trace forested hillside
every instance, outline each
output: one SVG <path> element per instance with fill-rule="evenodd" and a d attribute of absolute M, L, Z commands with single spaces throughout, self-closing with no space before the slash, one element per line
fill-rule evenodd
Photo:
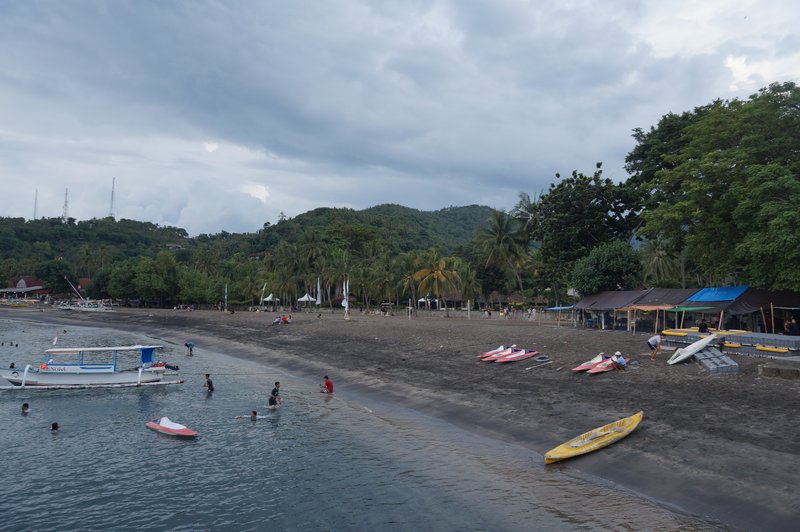
<path fill-rule="evenodd" d="M 91 277 L 90 295 L 163 304 L 219 302 L 226 288 L 232 302 L 256 303 L 262 291 L 272 292 L 283 301 L 294 301 L 321 283 L 323 304 L 332 306 L 346 296 L 358 298 L 363 304 L 428 297 L 486 302 L 498 297 L 524 302 L 541 295 L 554 303 L 567 301 L 569 288 L 583 294 L 616 288 L 721 286 L 741 283 L 763 289 L 800 291 L 800 124 L 800 89 L 793 83 L 775 83 L 744 100 L 716 101 L 679 114 L 669 113 L 648 129 L 636 128 L 626 162 L 629 179 L 619 182 L 604 177 L 601 162 L 590 172 L 573 171 L 563 177 L 557 174 L 547 191 L 532 195 L 522 190 L 514 208 L 507 212 L 475 205 L 424 212 L 396 205 L 381 205 L 360 211 L 332 208 L 316 209 L 248 234 L 221 233 L 188 238 L 184 230 L 140 222 L 109 219 L 83 221 L 0 219 L 0 279 L 34 274 L 56 292 L 67 290 L 64 278 Z M 350 281 L 350 294 L 341 293 L 343 280 Z M 629 244 L 639 238 L 637 250 Z"/>

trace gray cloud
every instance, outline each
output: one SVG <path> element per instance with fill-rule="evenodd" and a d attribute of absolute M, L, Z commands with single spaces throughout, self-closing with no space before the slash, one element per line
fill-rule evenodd
<path fill-rule="evenodd" d="M 185 227 L 190 233 L 256 230 L 283 211 L 290 216 L 323 205 L 363 208 L 388 201 L 422 209 L 477 203 L 510 209 L 520 191 L 534 193 L 547 188 L 556 172 L 591 171 L 602 160 L 608 177 L 625 179 L 622 162 L 632 146 L 630 129 L 654 125 L 663 113 L 685 111 L 719 97 L 745 96 L 781 73 L 796 80 L 799 70 L 785 70 L 798 52 L 797 38 L 786 20 L 798 22 L 798 8 L 787 2 L 780 17 L 747 15 L 712 1 L 700 8 L 682 0 L 655 4 L 588 2 L 413 2 L 336 2 L 4 2 L 0 30 L 0 180 L 17 182 L 0 214 L 30 217 L 34 187 L 39 189 L 39 215 L 59 216 L 65 187 L 70 189 L 70 215 L 79 218 L 108 215 L 111 177 L 119 183 L 116 215 Z M 733 72 L 725 63 L 730 56 L 743 57 L 744 72 Z M 750 11 L 769 13 L 770 2 L 753 2 Z"/>

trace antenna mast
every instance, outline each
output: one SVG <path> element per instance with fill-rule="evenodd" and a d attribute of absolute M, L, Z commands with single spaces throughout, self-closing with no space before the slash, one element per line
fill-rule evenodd
<path fill-rule="evenodd" d="M 112 186 L 110 204 L 109 217 L 114 218 L 114 207 L 115 185 L 115 177 L 113 177 L 112 180 Z"/>
<path fill-rule="evenodd" d="M 68 219 L 68 189 L 69 188 L 65 189 L 65 196 L 62 214 L 62 220 L 65 224 L 66 223 Z"/>

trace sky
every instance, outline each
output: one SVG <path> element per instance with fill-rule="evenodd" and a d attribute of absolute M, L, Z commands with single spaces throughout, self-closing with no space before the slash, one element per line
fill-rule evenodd
<path fill-rule="evenodd" d="M 190 235 L 256 231 L 270 223 L 320 207 L 366 208 L 390 202 L 422 210 L 477 204 L 509 211 L 522 191 L 534 196 L 547 190 L 557 173 L 594 172 L 595 162 L 603 162 L 604 176 L 619 182 L 627 178 L 623 160 L 633 147 L 632 129 L 653 127 L 664 114 L 688 111 L 717 99 L 745 98 L 773 82 L 800 81 L 800 2 L 785 0 L 536 1 L 508 0 L 154 1 L 0 1 L 0 217 L 61 217 L 67 197 L 67 215 L 78 220 L 112 216 L 184 228 Z"/>

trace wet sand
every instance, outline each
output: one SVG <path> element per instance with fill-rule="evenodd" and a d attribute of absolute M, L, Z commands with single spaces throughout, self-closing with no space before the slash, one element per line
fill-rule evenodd
<path fill-rule="evenodd" d="M 350 390 L 379 395 L 382 400 L 395 401 L 469 429 L 528 447 L 537 465 L 545 451 L 582 432 L 642 410 L 646 418 L 632 435 L 604 450 L 546 467 L 629 490 L 681 511 L 708 518 L 729 527 L 753 530 L 795 530 L 800 510 L 797 489 L 800 472 L 800 381 L 758 377 L 757 366 L 766 360 L 734 356 L 741 368 L 737 376 L 711 377 L 695 363 L 667 366 L 664 352 L 656 362 L 649 361 L 648 334 L 587 330 L 534 321 L 433 316 L 405 317 L 355 314 L 346 322 L 340 313 L 296 314 L 290 325 L 271 326 L 272 313 L 230 313 L 205 311 L 125 310 L 112 313 L 67 313 L 55 311 L 9 310 L 0 315 L 94 326 L 104 325 L 195 343 L 197 350 L 207 347 L 314 376 L 330 375 L 340 393 Z M 553 363 L 539 366 L 529 360 L 502 365 L 482 363 L 475 355 L 503 344 L 533 348 L 551 357 Z M 591 376 L 571 373 L 570 369 L 601 351 L 612 353 L 618 349 L 634 360 L 634 368 Z"/>

